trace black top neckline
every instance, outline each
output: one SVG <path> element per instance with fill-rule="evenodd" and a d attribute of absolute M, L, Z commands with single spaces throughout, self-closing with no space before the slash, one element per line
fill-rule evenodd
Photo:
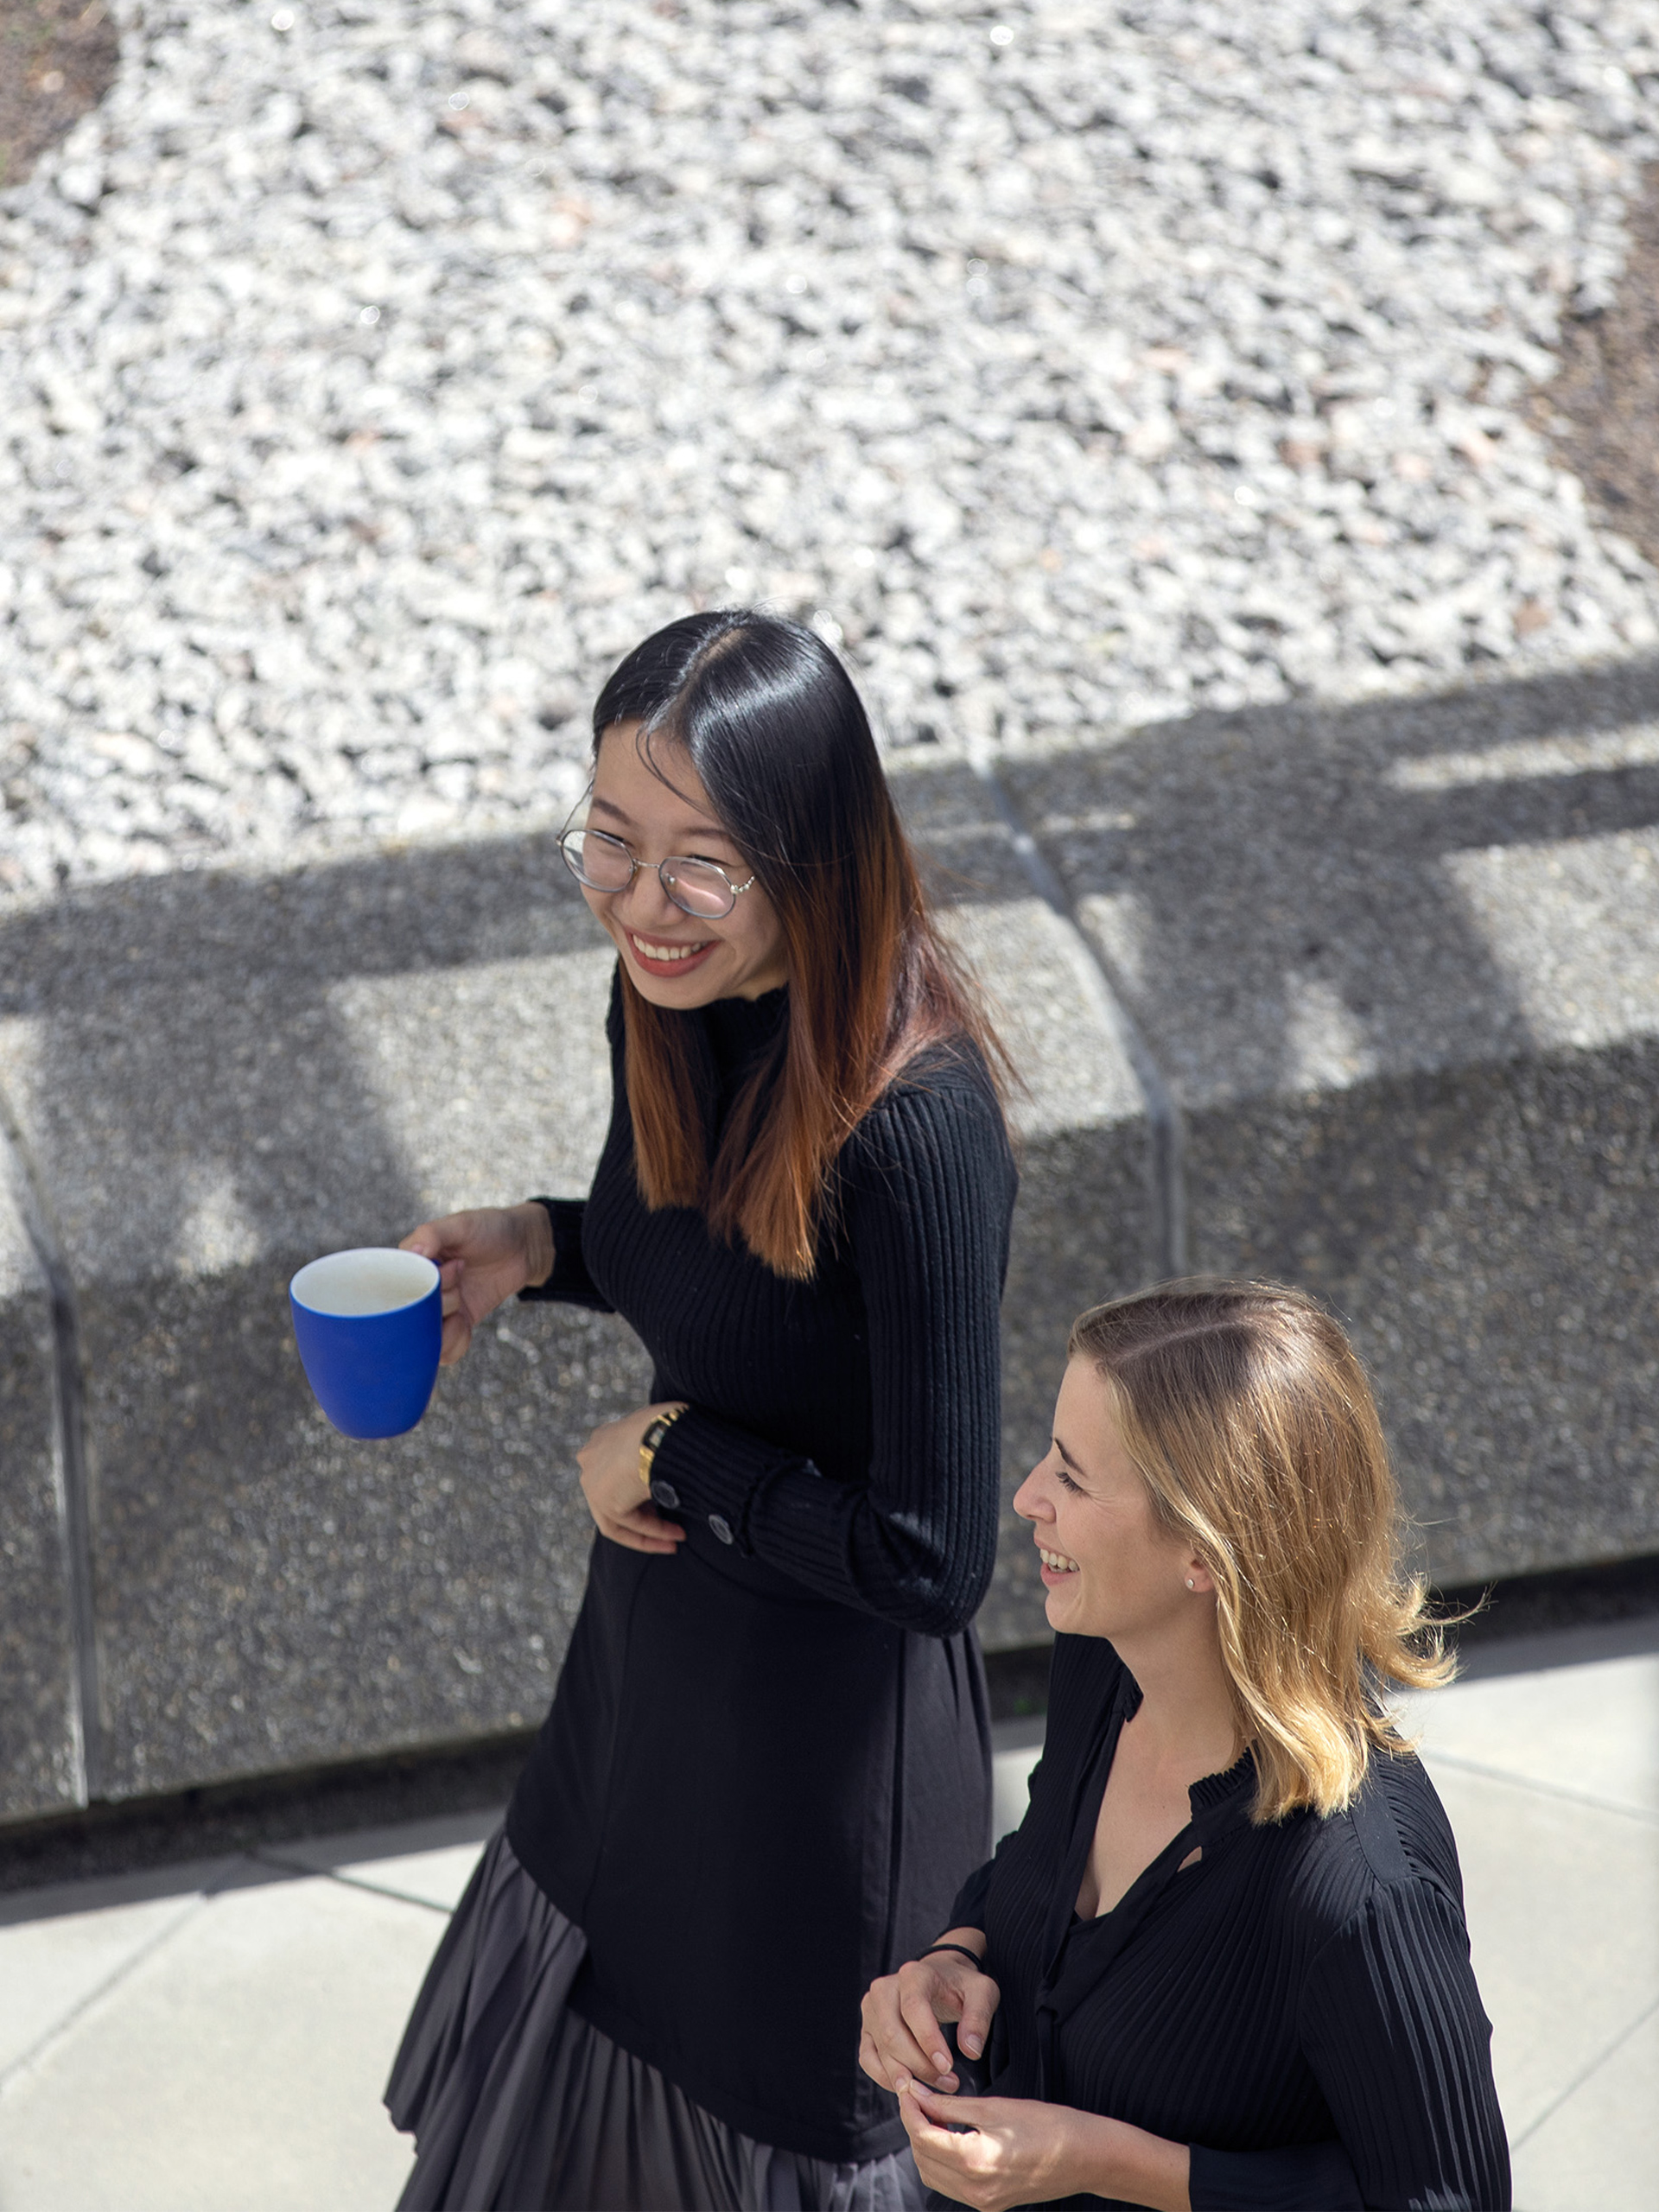
<path fill-rule="evenodd" d="M 1248 1747 L 1228 1769 L 1203 1777 L 1188 1787 L 1190 1819 L 1138 1876 L 1110 1910 L 1085 1918 L 1072 1905 L 1071 1924 L 1072 1930 L 1096 1928 L 1113 1921 L 1133 1899 L 1138 1907 L 1146 1878 L 1173 1853 L 1176 1845 L 1185 1843 L 1187 1849 L 1169 1872 L 1178 1874 L 1192 1850 L 1205 1851 L 1247 1817 L 1243 1797 L 1255 1783 L 1255 1771 L 1253 1756 Z M 1083 1853 L 1085 1865 L 1106 1787 L 1103 1780 L 1099 1798 L 1095 1799 L 1093 1821 L 1079 1821 L 1079 1833 L 1087 1825 L 1090 1840 Z M 1071 1886 L 1074 1899 L 1077 1885 Z M 1137 1685 L 1135 1704 L 1140 1702 Z"/>
<path fill-rule="evenodd" d="M 1085 1920 L 1076 1910 L 1076 1901 L 1123 1730 L 1142 1706 L 1144 1693 L 1107 1639 L 1098 1639 L 1112 1649 L 1117 1669 L 1113 1691 L 1103 1707 L 1093 1754 L 1080 1778 L 1074 1806 L 1072 1841 L 1052 1901 L 1048 1919 L 1050 1957 L 1057 1966 L 1074 1934 L 1132 1924 L 1194 1847 L 1205 1850 L 1248 1819 L 1246 1795 L 1256 1777 L 1253 1758 L 1248 1747 L 1227 1770 L 1203 1777 L 1188 1786 L 1189 1820 L 1146 1866 L 1110 1910 Z"/>
<path fill-rule="evenodd" d="M 717 1065 L 724 1071 L 747 1060 L 776 1037 L 787 1018 L 788 985 L 781 985 L 753 999 L 734 996 L 714 1001 L 701 1009 Z"/>
<path fill-rule="evenodd" d="M 1218 1805 L 1255 1782 L 1256 1773 L 1252 1751 L 1247 1747 L 1230 1767 L 1200 1778 L 1189 1787 L 1189 1802 L 1193 1815 Z"/>
<path fill-rule="evenodd" d="M 1081 1809 L 1085 1808 L 1090 1796 L 1094 1802 L 1090 1829 L 1096 1822 L 1123 1728 L 1137 1716 L 1145 1694 L 1108 1639 L 1101 1638 L 1113 1649 L 1121 1670 L 1115 1692 L 1103 1712 L 1096 1758 L 1099 1773 L 1098 1792 L 1085 1783 Z M 1250 1750 L 1247 1745 L 1229 1768 L 1202 1777 L 1187 1788 L 1192 1819 L 1220 1806 L 1255 1780 L 1255 1764 Z"/>

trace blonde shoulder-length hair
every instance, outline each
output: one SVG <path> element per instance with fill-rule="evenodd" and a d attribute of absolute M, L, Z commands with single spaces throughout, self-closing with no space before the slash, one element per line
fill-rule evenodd
<path fill-rule="evenodd" d="M 1179 1281 L 1093 1307 L 1074 1323 L 1067 1355 L 1090 1363 L 1109 1385 L 1125 1448 L 1146 1479 L 1158 1518 L 1203 1559 L 1217 1586 L 1219 1633 L 1242 1742 L 1252 1751 L 1259 1780 L 1253 1819 L 1271 1822 L 1305 1805 L 1325 1815 L 1348 1806 L 1362 1784 L 1371 1753 L 1409 1749 L 1381 1703 L 1384 1687 L 1438 1688 L 1453 1673 L 1437 1625 L 1426 1616 L 1424 1583 L 1400 1567 L 1401 1512 L 1376 1407 L 1358 1358 L 1339 1325 L 1304 1293 L 1273 1283 Z"/>

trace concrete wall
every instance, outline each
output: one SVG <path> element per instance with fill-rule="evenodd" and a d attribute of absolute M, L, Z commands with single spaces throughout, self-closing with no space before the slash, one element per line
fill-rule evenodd
<path fill-rule="evenodd" d="M 601 1023 L 609 963 L 545 836 L 461 848 L 390 850 L 271 876 L 169 875 L 75 893 L 0 921 L 0 1079 L 49 1228 L 0 1216 L 0 1533 L 7 1573 L 0 1811 L 14 1818 L 97 1794 L 118 1796 L 532 1723 L 546 1702 L 581 1587 L 588 1538 L 571 1454 L 593 1422 L 640 1399 L 645 1363 L 618 1322 L 515 1306 L 486 1328 L 414 1435 L 384 1446 L 349 1444 L 315 1409 L 292 1351 L 284 1281 L 320 1249 L 394 1239 L 428 1212 L 584 1184 L 608 1107 Z M 1659 1441 L 1654 1420 L 1659 943 L 1659 667 L 1337 712 L 1302 709 L 1192 721 L 1001 766 L 1003 794 L 1037 838 L 1024 855 L 995 791 L 952 757 L 905 766 L 899 787 L 959 941 L 981 968 L 1028 1079 L 1016 1108 L 1025 1175 L 1006 1317 L 1009 1489 L 1045 1435 L 1066 1322 L 1080 1304 L 1156 1276 L 1169 1257 L 1167 1151 L 1147 1109 L 1166 1093 L 1184 1128 L 1187 1227 L 1194 1264 L 1304 1281 L 1341 1309 L 1372 1366 L 1433 1570 L 1446 1581 L 1659 1549 Z M 96 1651 L 75 1634 L 58 1363 L 40 1236 L 54 1238 L 78 1319 L 85 1445 L 70 1440 L 67 1487 L 86 1501 Z M 1043 1632 L 1027 1542 L 1014 1531 L 981 1624 L 993 1646 Z"/>
<path fill-rule="evenodd" d="M 0 1818 L 73 1805 L 85 1798 L 85 1780 L 79 1740 L 75 1638 L 71 1610 L 71 1564 L 63 1505 L 58 1374 L 50 1293 L 23 1208 L 29 1194 L 10 1173 L 0 1173 L 0 1567 L 5 1600 L 0 1610 Z M 9 1167 L 11 1151 L 0 1125 L 0 1168 Z"/>
<path fill-rule="evenodd" d="M 1659 1548 L 1659 667 L 1651 662 L 1578 679 L 1478 688 L 1445 699 L 1201 720 L 1141 735 L 1107 753 L 1061 758 L 1011 772 L 1009 780 L 1185 1109 L 1192 1257 L 1206 1269 L 1277 1275 L 1315 1288 L 1348 1319 L 1375 1378 L 1433 1571 L 1452 1581 Z"/>

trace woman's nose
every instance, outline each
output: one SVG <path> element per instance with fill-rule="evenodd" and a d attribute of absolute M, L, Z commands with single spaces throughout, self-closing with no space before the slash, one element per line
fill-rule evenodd
<path fill-rule="evenodd" d="M 614 903 L 635 928 L 681 918 L 682 912 L 667 895 L 657 868 L 642 865 L 637 868 L 628 885 L 615 895 Z"/>
<path fill-rule="evenodd" d="M 1055 1517 L 1052 1505 L 1045 1495 L 1039 1481 L 1042 1468 L 1040 1463 L 1025 1479 L 1013 1499 L 1013 1509 L 1019 1516 L 1031 1521 L 1051 1520 Z"/>

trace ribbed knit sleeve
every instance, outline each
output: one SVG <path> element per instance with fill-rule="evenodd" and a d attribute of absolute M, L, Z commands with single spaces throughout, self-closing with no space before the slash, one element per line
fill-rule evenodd
<path fill-rule="evenodd" d="M 686 1511 L 722 1517 L 741 1545 L 818 1592 L 915 1631 L 945 1636 L 964 1629 L 983 1599 L 994 1564 L 999 1513 L 1000 1370 L 998 1314 L 1015 1178 L 999 1111 L 985 1087 L 964 1072 L 930 1088 L 899 1086 L 874 1108 L 847 1147 L 841 1168 L 842 1235 L 864 1300 L 872 1395 L 872 1453 L 865 1484 L 826 1480 L 808 1458 L 779 1449 L 716 1413 L 694 1404 L 668 1433 L 655 1462 Z"/>
<path fill-rule="evenodd" d="M 1381 1886 L 1313 1961 L 1301 1996 L 1300 2044 L 1335 2120 L 1341 2144 L 1313 2151 L 1224 2153 L 1192 2148 L 1191 2190 L 1193 2212 L 1245 2212 L 1256 2206 L 1364 2207 L 1368 2212 L 1491 2212 L 1510 2204 L 1510 2159 L 1487 2057 L 1491 2031 L 1473 1980 L 1462 1916 L 1438 1882 L 1415 1878 Z M 1302 2171 L 1323 2157 L 1329 2171 Z M 1344 2166 L 1347 2193 L 1336 2193 Z"/>
<path fill-rule="evenodd" d="M 1365 2212 L 1366 2201 L 1362 2196 L 1353 2166 L 1341 2144 L 1333 2142 L 1256 2152 L 1231 2152 L 1193 2145 L 1190 2151 L 1189 2196 L 1192 2212 Z"/>
<path fill-rule="evenodd" d="M 1381 2208 L 1433 2206 L 1436 2212 L 1486 2212 L 1510 2202 L 1510 2178 L 1505 2135 L 1488 2064 L 1491 2030 L 1474 1982 L 1463 1916 L 1437 1883 L 1421 1878 L 1382 1888 L 1313 1961 L 1303 1999 L 1303 2042 L 1356 2170 L 1364 2205 Z"/>
<path fill-rule="evenodd" d="M 545 1284 L 527 1287 L 518 1294 L 523 1301 L 569 1303 L 604 1313 L 615 1310 L 593 1282 L 583 1257 L 582 1232 L 586 1201 L 542 1198 L 532 1202 L 541 1204 L 549 1213 L 553 1236 L 555 1256 L 554 1268 Z"/>
<path fill-rule="evenodd" d="M 995 1860 L 988 1860 L 969 1877 L 954 1899 L 947 1923 L 949 1927 L 983 1928 L 986 1902 L 995 1869 Z"/>

